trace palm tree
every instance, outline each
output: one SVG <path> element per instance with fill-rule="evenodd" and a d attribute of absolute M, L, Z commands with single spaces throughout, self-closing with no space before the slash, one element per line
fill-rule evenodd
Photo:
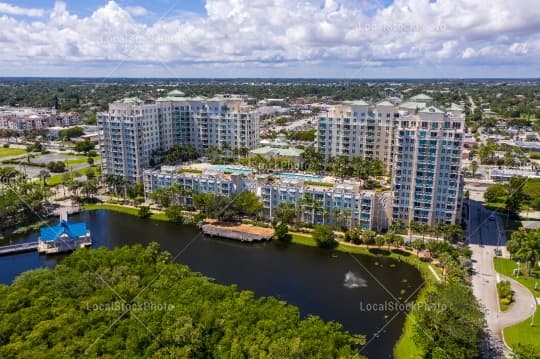
<path fill-rule="evenodd" d="M 339 218 L 340 212 L 341 214 L 341 209 L 337 207 L 332 207 L 331 211 L 332 213 L 333 221 L 335 226 L 338 226 Z"/>
<path fill-rule="evenodd" d="M 65 192 L 66 190 L 66 186 L 72 181 L 72 177 L 70 172 L 67 172 L 62 175 L 62 179 L 61 181 L 63 190 L 63 194 L 64 198 L 66 196 Z"/>
<path fill-rule="evenodd" d="M 439 236 L 445 232 L 446 228 L 446 224 L 440 222 L 436 224 L 436 225 L 432 230 L 432 231 L 436 236 L 437 239 L 439 239 Z"/>
<path fill-rule="evenodd" d="M 322 213 L 322 218 L 323 222 L 322 223 L 323 225 L 326 224 L 326 220 L 330 212 L 324 207 L 323 206 L 321 211 Z"/>
<path fill-rule="evenodd" d="M 50 172 L 47 170 L 44 169 L 40 171 L 38 176 L 39 176 L 40 180 L 41 178 L 43 182 L 43 186 L 46 186 L 46 179 L 51 177 Z"/>
<path fill-rule="evenodd" d="M 82 188 L 85 193 L 86 197 L 87 198 L 88 198 L 96 194 L 98 189 L 97 184 L 95 180 L 88 180 L 82 184 Z"/>
<path fill-rule="evenodd" d="M 373 243 L 376 242 L 377 237 L 378 237 L 376 232 L 372 230 L 368 230 L 364 231 L 361 231 L 362 240 L 364 243 L 364 244 L 368 245 Z"/>
<path fill-rule="evenodd" d="M 428 240 L 425 244 L 425 248 L 428 250 L 430 258 L 431 258 L 433 254 L 439 246 L 440 245 L 439 243 L 441 242 L 434 240 Z"/>
<path fill-rule="evenodd" d="M 284 223 L 289 224 L 294 218 L 296 214 L 296 209 L 294 204 L 290 202 L 287 202 L 283 201 L 285 202 L 280 202 L 274 214 L 276 218 L 277 219 L 282 223 Z"/>
<path fill-rule="evenodd" d="M 410 232 L 415 233 L 420 233 L 420 229 L 421 225 L 418 221 L 412 220 L 409 224 L 409 228 Z"/>
<path fill-rule="evenodd" d="M 443 230 L 444 236 L 445 239 L 450 241 L 452 242 L 457 241 L 463 238 L 464 232 L 460 225 L 454 224 L 449 224 L 451 225 L 446 225 Z"/>
<path fill-rule="evenodd" d="M 395 233 L 403 233 L 405 230 L 405 224 L 401 221 L 398 220 L 393 222 L 390 227 L 390 230 Z"/>
<path fill-rule="evenodd" d="M 79 195 L 79 191 L 83 185 L 82 182 L 78 181 L 75 180 L 70 183 L 68 188 L 72 193 L 74 197 L 78 197 Z"/>
<path fill-rule="evenodd" d="M 349 165 L 349 161 L 348 157 L 344 156 L 339 156 L 332 161 L 331 170 L 332 174 L 333 174 L 342 178 L 345 176 Z"/>
<path fill-rule="evenodd" d="M 379 247 L 383 247 L 381 246 L 385 244 L 385 237 L 382 235 L 377 235 L 375 238 L 375 244 Z"/>
<path fill-rule="evenodd" d="M 397 240 L 395 236 L 399 236 L 394 232 L 392 231 L 388 231 L 384 236 L 384 241 L 387 246 L 388 246 L 388 250 L 390 250 L 390 246 L 395 244 Z"/>
<path fill-rule="evenodd" d="M 345 210 L 341 210 L 338 216 L 340 224 L 341 224 L 345 227 L 349 228 L 351 225 L 350 220 L 352 216 L 352 211 L 348 209 L 343 209 Z"/>
<path fill-rule="evenodd" d="M 423 241 L 424 240 L 414 239 L 411 244 L 412 248 L 416 250 L 416 254 L 418 258 L 419 256 L 419 252 L 425 248 L 425 245 Z"/>
<path fill-rule="evenodd" d="M 240 156 L 244 157 L 245 159 L 249 153 L 249 149 L 245 147 L 241 147 L 238 152 Z"/>
<path fill-rule="evenodd" d="M 477 171 L 479 166 L 477 161 L 474 160 L 471 162 L 470 169 L 472 173 L 472 176 L 475 177 L 476 171 Z"/>
<path fill-rule="evenodd" d="M 528 235 L 521 241 L 521 245 L 519 249 L 516 254 L 517 257 L 526 262 L 528 273 L 530 277 L 532 269 L 537 266 L 536 265 L 540 257 L 540 241 L 536 232 Z"/>

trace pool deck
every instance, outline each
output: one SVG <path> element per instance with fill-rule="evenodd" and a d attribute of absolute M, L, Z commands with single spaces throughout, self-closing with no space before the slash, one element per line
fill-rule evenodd
<path fill-rule="evenodd" d="M 209 163 L 195 163 L 185 167 L 205 171 L 229 172 L 231 172 L 234 174 L 243 174 L 247 175 L 253 173 L 253 169 L 249 167 L 242 166 L 236 165 L 213 165 Z"/>
<path fill-rule="evenodd" d="M 286 179 L 305 180 L 319 182 L 324 180 L 325 176 L 307 174 L 299 173 L 294 173 L 284 172 L 282 173 L 277 173 L 276 176 L 281 178 L 282 179 Z"/>

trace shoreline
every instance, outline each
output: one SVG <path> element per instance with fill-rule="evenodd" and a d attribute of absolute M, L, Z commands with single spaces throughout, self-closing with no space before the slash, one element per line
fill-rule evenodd
<path fill-rule="evenodd" d="M 331 250 L 344 253 L 366 255 L 377 257 L 384 257 L 402 261 L 414 267 L 419 271 L 422 278 L 425 281 L 416 298 L 415 302 L 421 299 L 426 292 L 436 281 L 426 262 L 417 257 L 414 253 L 405 251 L 398 248 L 392 248 L 389 250 L 385 248 L 371 248 L 353 244 L 339 242 L 338 246 Z M 403 326 L 402 333 L 398 340 L 393 347 L 394 357 L 398 359 L 407 359 L 415 355 L 421 355 L 413 341 L 414 317 L 408 312 Z M 81 207 L 82 211 L 108 210 L 135 216 L 137 216 L 137 209 L 130 207 L 114 204 L 86 204 Z M 292 240 L 288 243 L 310 247 L 317 247 L 316 243 L 309 234 L 305 234 L 293 233 Z M 170 222 L 164 214 L 153 212 L 149 219 Z"/>

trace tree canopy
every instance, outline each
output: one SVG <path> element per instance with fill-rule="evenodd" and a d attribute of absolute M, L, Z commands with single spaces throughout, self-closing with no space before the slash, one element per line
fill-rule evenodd
<path fill-rule="evenodd" d="M 364 342 L 363 337 L 350 335 L 334 322 L 326 323 L 313 315 L 302 320 L 298 308 L 270 297 L 256 298 L 251 291 L 239 291 L 236 287 L 216 284 L 183 266 L 172 262 L 170 254 L 159 250 L 159 246 L 154 243 L 145 248 L 140 245 L 109 250 L 104 248 L 77 251 L 65 259 L 53 269 L 39 269 L 23 273 L 10 286 L 0 285 L 0 358 L 39 357 L 70 358 L 82 357 L 155 358 L 361 358 L 356 349 Z"/>

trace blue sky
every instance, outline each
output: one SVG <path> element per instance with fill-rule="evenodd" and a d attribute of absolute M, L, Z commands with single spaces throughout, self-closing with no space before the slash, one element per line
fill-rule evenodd
<path fill-rule="evenodd" d="M 159 0 L 145 2 L 136 0 L 86 1 L 23 0 L 4 2 L 0 2 L 0 76 L 195 77 L 337 77 L 341 78 L 496 77 L 540 77 L 540 8 L 535 0 L 514 0 L 510 8 L 506 0 L 181 0 L 177 1 Z"/>
<path fill-rule="evenodd" d="M 164 0 L 141 1 L 133 0 L 118 0 L 117 2 L 121 7 L 134 6 L 142 6 L 152 12 L 158 14 L 173 6 L 178 11 L 191 12 L 203 15 L 205 14 L 205 0 L 176 0 L 178 1 Z M 71 12 L 80 16 L 89 16 L 98 8 L 105 6 L 108 1 L 98 0 L 86 0 L 82 1 L 68 1 L 68 6 Z M 18 0 L 13 2 L 13 5 L 28 8 L 53 8 L 55 1 L 53 0 L 45 0 L 41 1 L 35 0 Z"/>

